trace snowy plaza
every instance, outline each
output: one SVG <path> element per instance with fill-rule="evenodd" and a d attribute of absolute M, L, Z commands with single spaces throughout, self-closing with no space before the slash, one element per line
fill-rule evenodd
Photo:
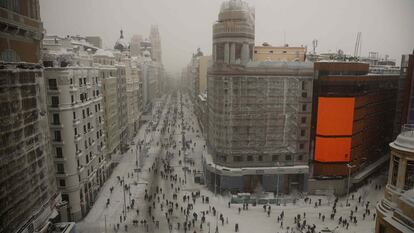
<path fill-rule="evenodd" d="M 348 206 L 346 196 L 337 200 L 335 211 L 333 207 L 336 199 L 333 195 L 323 196 L 308 196 L 304 194 L 296 195 L 292 198 L 297 200 L 293 203 L 247 205 L 230 203 L 230 195 L 216 195 L 204 186 L 194 182 L 194 174 L 198 171 L 202 171 L 202 155 L 205 148 L 205 140 L 202 136 L 188 96 L 180 93 L 176 95 L 164 96 L 153 112 L 153 122 L 141 126 L 139 133 L 129 151 L 121 156 L 118 165 L 102 189 L 97 200 L 87 216 L 76 225 L 79 233 L 96 232 L 233 232 L 261 232 L 266 233 L 299 232 L 373 232 L 375 225 L 375 206 L 383 196 L 383 188 L 386 181 L 386 174 L 379 175 L 349 195 Z M 182 130 L 186 139 L 191 145 L 186 160 L 194 162 L 185 163 L 182 148 Z M 137 175 L 137 165 L 141 168 Z M 181 117 L 181 105 L 183 114 Z"/>

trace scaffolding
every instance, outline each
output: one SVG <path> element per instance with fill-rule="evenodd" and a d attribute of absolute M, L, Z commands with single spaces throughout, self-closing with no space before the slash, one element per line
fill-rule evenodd
<path fill-rule="evenodd" d="M 43 203 L 46 203 L 50 197 L 49 176 L 49 168 L 47 147 L 45 139 L 45 130 L 42 123 L 45 119 L 42 107 L 44 99 L 42 97 L 41 85 L 43 85 L 42 74 L 42 70 L 33 65 L 12 63 L 13 64 L 1 64 L 0 73 L 0 189 L 0 232 L 10 232 L 31 217 L 33 210 L 41 207 Z"/>
<path fill-rule="evenodd" d="M 261 74 L 250 74 L 246 72 L 237 72 L 233 74 L 214 74 L 209 75 L 208 89 L 209 93 L 208 103 L 209 107 L 209 142 L 217 156 L 216 161 L 228 166 L 236 166 L 231 161 L 233 156 L 253 166 L 262 164 L 267 165 L 272 161 L 277 161 L 286 164 L 293 164 L 300 158 L 302 164 L 306 159 L 306 147 L 299 144 L 309 144 L 308 137 L 302 134 L 303 129 L 308 136 L 310 126 L 311 102 L 312 71 L 308 69 L 308 74 L 287 74 L 286 72 L 268 71 L 267 75 Z M 301 120 L 304 116 L 306 121 Z M 303 108 L 304 104 L 308 106 Z"/>

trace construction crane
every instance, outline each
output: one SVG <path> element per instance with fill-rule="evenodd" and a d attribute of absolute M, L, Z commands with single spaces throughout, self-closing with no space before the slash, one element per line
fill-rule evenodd
<path fill-rule="evenodd" d="M 363 33 L 359 32 L 358 31 L 356 40 L 355 44 L 354 53 L 354 57 L 357 57 L 358 58 L 360 54 L 361 50 L 362 43 L 361 42 L 361 36 L 362 34 Z"/>

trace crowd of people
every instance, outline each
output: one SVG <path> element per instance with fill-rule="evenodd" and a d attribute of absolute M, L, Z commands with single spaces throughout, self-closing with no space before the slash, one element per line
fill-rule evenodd
<path fill-rule="evenodd" d="M 148 183 L 142 193 L 134 193 L 130 186 L 136 184 L 134 170 L 128 171 L 126 177 L 116 177 L 118 185 L 110 188 L 110 192 L 120 192 L 124 194 L 125 205 L 118 220 L 112 219 L 110 224 L 115 232 L 137 231 L 130 228 L 138 228 L 139 232 L 182 232 L 186 233 L 213 232 L 218 233 L 230 229 L 238 233 L 241 229 L 240 219 L 237 215 L 249 213 L 249 203 L 235 204 L 228 201 L 227 206 L 212 202 L 213 195 L 207 190 L 194 185 L 194 176 L 201 168 L 201 162 L 191 157 L 205 149 L 205 144 L 192 139 L 201 137 L 201 133 L 198 129 L 197 123 L 192 116 L 192 106 L 187 97 L 180 92 L 165 98 L 165 104 L 155 111 L 153 123 L 149 124 L 146 129 L 147 133 L 153 132 L 157 135 L 152 142 L 147 142 L 143 139 L 138 141 L 141 156 L 143 150 L 147 147 L 159 147 L 155 154 L 146 156 L 146 166 L 142 172 L 147 174 L 146 178 Z M 337 222 L 336 226 L 333 231 L 340 229 L 347 230 L 353 225 L 358 225 L 360 221 L 375 221 L 374 204 L 367 200 L 365 195 L 353 193 L 346 202 L 337 198 L 332 201 L 326 198 L 319 198 L 305 197 L 295 204 L 304 208 L 310 208 L 321 209 L 316 220 L 306 213 L 291 215 L 288 220 L 284 207 L 279 205 L 274 207 L 269 204 L 263 205 L 263 218 L 274 218 L 274 232 L 283 233 L 295 232 L 310 233 L 320 232 L 325 221 Z M 236 215 L 224 214 L 223 208 L 232 209 Z M 111 208 L 111 201 L 108 197 L 105 208 Z M 349 210 L 349 216 L 343 215 L 343 209 Z M 375 184 L 376 189 L 380 189 L 381 185 Z M 327 213 L 327 208 L 321 208 L 329 205 L 330 209 Z M 339 208 L 341 213 L 337 213 Z"/>

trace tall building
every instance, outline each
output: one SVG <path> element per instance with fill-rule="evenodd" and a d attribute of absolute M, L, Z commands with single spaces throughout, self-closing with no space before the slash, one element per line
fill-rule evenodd
<path fill-rule="evenodd" d="M 125 153 L 127 151 L 128 147 L 128 113 L 127 108 L 128 104 L 127 97 L 126 76 L 125 65 L 123 64 L 118 64 L 120 63 L 116 64 L 117 72 L 117 92 L 118 114 L 118 123 L 120 139 L 120 145 L 121 153 Z"/>
<path fill-rule="evenodd" d="M 152 25 L 150 31 L 149 40 L 151 41 L 152 45 L 152 49 L 151 54 L 152 60 L 157 62 L 162 63 L 162 57 L 161 40 L 159 32 L 158 27 L 157 25 Z"/>
<path fill-rule="evenodd" d="M 39 5 L 38 1 L 13 1 L 0 1 L 0 26 L 3 30 L 0 36 L 0 157 L 0 232 L 8 233 L 17 232 L 39 232 L 47 226 L 50 218 L 57 217 L 55 208 L 61 197 L 57 193 L 53 167 L 53 161 L 50 154 L 50 149 L 47 112 L 43 71 L 40 61 L 40 46 L 43 28 L 40 18 Z"/>
<path fill-rule="evenodd" d="M 130 42 L 130 54 L 132 57 L 136 57 L 141 56 L 141 43 L 143 40 L 142 36 L 140 35 L 133 35 Z"/>
<path fill-rule="evenodd" d="M 254 10 L 245 2 L 238 0 L 231 0 L 223 3 L 218 16 L 218 20 L 213 26 L 213 64 L 208 73 L 207 87 L 208 123 L 207 143 L 208 151 L 204 156 L 204 168 L 208 187 L 217 191 L 227 190 L 252 192 L 257 190 L 272 191 L 279 193 L 287 193 L 293 190 L 301 191 L 306 190 L 308 167 L 308 152 L 311 112 L 313 67 L 313 63 L 301 62 L 273 62 L 253 61 L 255 17 Z"/>
<path fill-rule="evenodd" d="M 99 74 L 98 68 L 93 66 L 93 60 L 90 53 L 95 47 L 78 38 L 60 38 L 55 36 L 45 38 L 43 42 L 43 60 L 45 67 L 45 81 L 48 85 L 47 90 L 47 98 L 50 134 L 52 135 L 52 153 L 55 164 L 57 186 L 62 195 L 62 200 L 68 204 L 66 209 L 60 209 L 61 221 L 79 221 L 87 214 L 94 202 L 100 189 L 107 177 L 106 146 L 104 127 L 104 104 L 102 94 L 102 78 Z"/>
<path fill-rule="evenodd" d="M 118 154 L 120 147 L 121 140 L 119 123 L 118 108 L 118 71 L 115 65 L 115 58 L 111 51 L 105 51 L 100 49 L 93 55 L 94 65 L 99 68 L 99 72 L 98 76 L 101 77 L 102 87 L 103 100 L 104 104 L 104 129 L 106 141 L 106 160 L 108 165 L 112 169 L 107 169 L 107 171 L 110 172 L 115 165 L 112 159 L 114 157 Z M 109 177 L 109 173 L 107 175 Z"/>
<path fill-rule="evenodd" d="M 377 218 L 375 230 L 375 233 L 403 233 L 414 232 L 414 149 L 414 125 L 404 125 L 398 137 L 389 145 L 391 149 L 391 155 L 390 159 L 387 185 L 385 187 L 385 198 L 377 204 Z"/>
<path fill-rule="evenodd" d="M 401 74 L 403 77 L 404 81 L 403 92 L 402 90 L 403 96 L 402 119 L 402 123 L 413 124 L 414 124 L 414 52 L 413 50 L 413 54 L 405 55 L 402 57 Z"/>
<path fill-rule="evenodd" d="M 261 46 L 255 46 L 254 51 L 254 60 L 257 61 L 305 61 L 306 48 L 302 46 L 300 47 L 292 47 L 288 45 L 283 46 L 279 47 L 273 46 L 267 43 L 263 43 L 263 45 Z"/>
<path fill-rule="evenodd" d="M 350 174 L 352 183 L 360 183 L 388 160 L 388 143 L 392 141 L 396 108 L 398 87 L 398 74 L 375 74 L 369 73 L 369 65 L 365 63 L 353 62 L 328 61 L 315 63 L 315 76 L 313 94 L 312 132 L 313 170 L 313 177 L 317 180 L 311 180 L 309 186 L 311 191 L 315 189 L 331 189 L 338 194 L 343 194 L 347 192 L 347 179 Z"/>

